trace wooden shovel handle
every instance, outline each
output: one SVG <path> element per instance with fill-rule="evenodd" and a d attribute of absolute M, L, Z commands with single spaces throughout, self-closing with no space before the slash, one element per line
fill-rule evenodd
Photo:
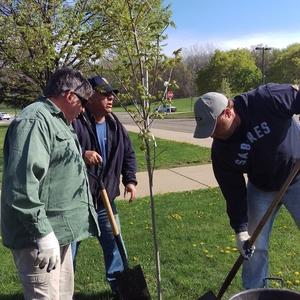
<path fill-rule="evenodd" d="M 108 196 L 106 191 L 105 189 L 100 191 L 101 197 L 107 213 L 111 226 L 113 233 L 115 236 L 119 235 L 119 232 L 115 219 Z"/>
<path fill-rule="evenodd" d="M 251 248 L 254 244 L 258 236 L 269 218 L 282 198 L 287 189 L 294 178 L 298 172 L 300 168 L 300 158 L 295 165 L 276 196 L 254 231 L 250 238 L 248 243 L 248 247 Z M 221 298 L 227 289 L 245 259 L 241 253 L 240 255 L 232 268 L 228 274 L 217 296 L 217 299 L 221 299 Z"/>
<path fill-rule="evenodd" d="M 124 247 L 121 238 L 117 224 L 112 210 L 108 195 L 107 194 L 103 181 L 103 171 L 104 169 L 102 165 L 101 173 L 99 177 L 96 176 L 96 175 L 89 171 L 88 173 L 97 181 L 100 191 L 101 198 L 105 207 L 109 220 L 116 243 L 123 263 L 124 269 L 129 269 L 129 267 L 126 256 Z"/>
<path fill-rule="evenodd" d="M 122 243 L 121 238 L 117 224 L 111 207 L 109 199 L 107 194 L 106 189 L 101 189 L 100 192 L 102 199 L 103 202 L 106 209 L 106 210 L 110 223 L 115 239 L 121 258 L 123 263 L 124 269 L 128 269 L 129 267 L 126 256 L 124 248 Z"/>

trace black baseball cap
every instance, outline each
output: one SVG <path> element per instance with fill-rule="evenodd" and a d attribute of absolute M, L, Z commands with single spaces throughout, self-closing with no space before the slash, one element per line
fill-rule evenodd
<path fill-rule="evenodd" d="M 118 94 L 119 92 L 119 90 L 115 88 L 112 88 L 106 79 L 100 76 L 93 76 L 95 77 L 88 78 L 88 80 L 91 85 L 93 89 L 98 91 L 97 87 L 104 90 L 103 91 L 103 92 L 110 93 L 115 92 L 113 93 Z"/>

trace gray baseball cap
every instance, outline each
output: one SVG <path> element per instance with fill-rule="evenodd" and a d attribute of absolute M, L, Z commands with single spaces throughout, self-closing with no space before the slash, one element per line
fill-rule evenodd
<path fill-rule="evenodd" d="M 216 126 L 217 118 L 228 105 L 228 100 L 226 96 L 222 94 L 214 92 L 209 92 L 200 97 L 194 104 L 194 114 L 197 125 L 196 126 L 194 134 L 194 138 L 206 138 L 212 135 L 214 131 Z"/>

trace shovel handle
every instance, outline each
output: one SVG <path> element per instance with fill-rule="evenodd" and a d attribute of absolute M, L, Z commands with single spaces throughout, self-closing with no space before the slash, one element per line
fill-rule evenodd
<path fill-rule="evenodd" d="M 104 189 L 100 191 L 101 197 L 107 213 L 111 226 L 114 236 L 120 235 L 119 234 L 119 230 L 115 220 L 113 212 L 109 201 L 107 193 L 105 189 Z"/>
<path fill-rule="evenodd" d="M 267 210 L 251 236 L 248 243 L 248 247 L 251 248 L 254 244 L 258 236 L 261 232 L 264 226 L 271 215 L 282 198 L 287 189 L 294 178 L 298 172 L 300 168 L 300 158 L 295 165 L 276 196 Z M 217 299 L 221 299 L 221 298 L 227 289 L 245 259 L 241 253 L 240 255 L 232 268 L 226 278 L 217 296 Z"/>
<path fill-rule="evenodd" d="M 128 269 L 129 267 L 126 257 L 123 245 L 121 239 L 119 231 L 110 203 L 106 190 L 107 189 L 101 189 L 100 192 L 102 199 L 103 202 L 106 209 L 106 210 L 110 223 L 115 239 L 121 258 L 123 263 L 124 269 Z"/>
<path fill-rule="evenodd" d="M 116 243 L 123 263 L 124 269 L 129 269 L 129 267 L 126 256 L 117 224 L 114 216 L 108 196 L 103 182 L 103 171 L 104 169 L 102 165 L 101 173 L 99 177 L 96 176 L 96 175 L 89 171 L 88 173 L 97 181 L 100 191 L 101 198 L 105 207 L 109 220 Z"/>

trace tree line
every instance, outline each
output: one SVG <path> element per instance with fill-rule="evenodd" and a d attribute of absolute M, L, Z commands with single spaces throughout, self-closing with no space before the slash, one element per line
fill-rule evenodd
<path fill-rule="evenodd" d="M 226 51 L 222 51 L 212 45 L 200 46 L 196 45 L 188 49 L 182 49 L 183 61 L 177 64 L 173 74 L 174 78 L 178 83 L 181 88 L 174 92 L 174 96 L 178 98 L 192 97 L 196 97 L 210 91 L 214 91 L 224 93 L 231 96 L 251 90 L 264 83 L 274 82 L 275 83 L 285 83 L 300 84 L 300 43 L 294 43 L 283 49 L 267 47 L 269 49 L 264 52 L 256 48 L 262 48 L 262 44 L 253 46 L 249 49 L 244 48 L 240 49 L 233 49 Z M 183 87 L 179 84 L 187 78 L 190 86 Z"/>
<path fill-rule="evenodd" d="M 167 42 L 167 36 L 163 33 L 168 26 L 177 27 L 171 20 L 172 14 L 171 5 L 164 6 L 163 0 L 104 0 L 100 1 L 92 0 L 67 1 L 45 0 L 7 0 L 0 3 L 0 102 L 12 107 L 24 107 L 33 101 L 38 93 L 42 93 L 47 81 L 55 69 L 65 66 L 80 69 L 87 77 L 97 74 L 104 76 L 121 90 L 120 101 L 121 106 L 136 101 L 140 103 L 144 101 L 154 102 L 164 100 L 167 90 L 172 90 L 175 98 L 196 97 L 208 91 L 216 91 L 225 93 L 231 96 L 257 87 L 262 81 L 262 69 L 264 73 L 264 82 L 299 83 L 300 44 L 295 43 L 284 49 L 273 49 L 264 52 L 264 66 L 262 66 L 262 51 L 255 50 L 257 44 L 248 49 L 235 49 L 223 51 L 212 45 L 199 46 L 195 45 L 189 48 L 175 49 L 174 56 L 169 57 L 164 54 L 163 47 Z"/>

